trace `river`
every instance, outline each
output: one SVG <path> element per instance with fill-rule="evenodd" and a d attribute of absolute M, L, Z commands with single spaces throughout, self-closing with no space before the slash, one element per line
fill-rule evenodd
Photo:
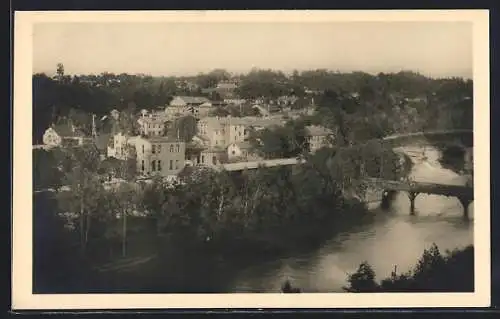
<path fill-rule="evenodd" d="M 376 215 L 375 222 L 369 226 L 359 227 L 346 233 L 337 234 L 326 242 L 321 248 L 302 255 L 277 259 L 241 268 L 236 275 L 226 286 L 227 292 L 279 292 L 284 281 L 288 279 L 294 287 L 299 287 L 304 292 L 341 292 L 349 273 L 354 272 L 362 261 L 368 261 L 373 267 L 379 280 L 390 275 L 396 264 L 398 273 L 406 271 L 413 267 L 425 249 L 436 243 L 442 252 L 466 246 L 473 243 L 473 223 L 462 220 L 462 207 L 458 199 L 432 195 L 421 194 L 415 199 L 416 215 L 411 217 L 409 210 L 409 201 L 406 193 L 398 193 L 392 203 L 389 211 L 382 211 L 376 207 L 371 210 Z M 442 167 L 438 162 L 439 152 L 433 148 L 407 147 L 400 149 L 411 157 L 414 164 L 410 175 L 414 181 L 430 182 L 458 185 L 465 185 L 466 178 Z M 473 202 L 469 207 L 469 217 L 471 221 L 474 217 Z"/>
<path fill-rule="evenodd" d="M 463 220 L 461 203 L 456 199 L 433 195 L 420 194 L 415 201 L 416 215 L 411 216 L 409 210 L 409 199 L 405 193 L 398 193 L 389 210 L 380 210 L 376 204 L 371 210 L 374 215 L 374 222 L 354 227 L 342 234 L 332 229 L 331 238 L 317 248 L 310 248 L 307 252 L 284 257 L 273 256 L 263 259 L 261 255 L 251 256 L 242 251 L 252 262 L 243 261 L 235 263 L 220 256 L 214 256 L 203 250 L 191 251 L 179 244 L 163 248 L 164 253 L 159 257 L 123 273 L 119 272 L 113 275 L 104 272 L 102 278 L 67 275 L 58 287 L 41 273 L 37 278 L 37 291 L 43 292 L 66 291 L 101 291 L 128 292 L 132 291 L 173 293 L 184 292 L 279 292 L 285 280 L 290 280 L 293 287 L 298 287 L 304 292 L 341 292 L 349 273 L 353 273 L 364 260 L 373 266 L 379 280 L 389 276 L 396 264 L 398 273 L 406 271 L 413 267 L 425 249 L 436 243 L 441 251 L 464 247 L 473 243 L 473 223 Z M 401 150 L 408 154 L 414 163 L 410 176 L 416 181 L 463 185 L 467 179 L 443 167 L 438 163 L 439 152 L 429 147 L 425 151 L 426 159 L 422 155 L 422 149 L 407 147 Z M 37 243 L 50 234 L 51 230 L 43 230 L 46 223 L 39 221 Z M 142 244 L 139 250 L 144 254 L 157 254 L 148 244 Z M 49 208 L 40 204 L 39 213 L 50 212 Z M 469 208 L 469 219 L 474 219 L 473 202 Z M 45 241 L 49 248 L 52 243 Z"/>

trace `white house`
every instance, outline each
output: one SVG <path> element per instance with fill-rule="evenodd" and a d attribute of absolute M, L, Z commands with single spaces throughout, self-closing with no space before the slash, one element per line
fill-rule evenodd
<path fill-rule="evenodd" d="M 139 118 L 137 122 L 139 123 L 140 129 L 141 134 L 143 134 L 147 136 L 163 136 L 165 132 L 165 121 L 163 118 L 150 116 L 144 116 Z"/>
<path fill-rule="evenodd" d="M 232 143 L 227 147 L 228 159 L 230 161 L 250 161 L 260 159 L 254 151 L 252 146 L 249 142 L 245 141 L 242 142 Z"/>
<path fill-rule="evenodd" d="M 129 146 L 134 146 L 136 141 L 137 137 L 130 137 L 120 132 L 109 138 L 109 143 L 107 149 L 107 156 L 112 157 L 123 160 L 127 159 L 129 155 Z"/>
<path fill-rule="evenodd" d="M 80 131 L 71 123 L 67 123 L 65 124 L 53 125 L 46 130 L 42 138 L 44 144 L 50 146 L 60 146 L 64 144 L 69 143 L 78 145 L 82 145 L 85 139 L 84 134 Z"/>

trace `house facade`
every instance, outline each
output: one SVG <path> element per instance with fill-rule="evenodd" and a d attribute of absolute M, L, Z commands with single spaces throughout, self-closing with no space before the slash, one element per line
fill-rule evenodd
<path fill-rule="evenodd" d="M 137 138 L 138 137 L 131 137 L 121 132 L 118 133 L 113 135 L 114 136 L 109 137 L 107 149 L 107 156 L 122 160 L 126 160 L 130 155 L 130 147 L 133 146 Z"/>
<path fill-rule="evenodd" d="M 330 146 L 330 140 L 334 137 L 333 132 L 321 126 L 311 125 L 313 126 L 306 126 L 306 133 L 310 151 L 314 153 L 314 152 L 323 147 Z"/>
<path fill-rule="evenodd" d="M 67 145 L 81 145 L 87 140 L 82 132 L 79 131 L 75 126 L 70 123 L 63 124 L 53 125 L 46 130 L 43 135 L 42 140 L 45 145 L 53 147 Z"/>
<path fill-rule="evenodd" d="M 252 145 L 247 141 L 232 143 L 228 146 L 227 150 L 228 162 L 239 161 L 254 161 L 260 159 L 260 158 L 257 154 L 253 149 Z"/>
<path fill-rule="evenodd" d="M 164 177 L 176 175 L 185 167 L 185 160 L 186 144 L 183 142 L 165 137 L 138 137 L 134 143 L 136 154 L 137 170 L 141 176 L 149 176 L 157 174 Z"/>
<path fill-rule="evenodd" d="M 140 133 L 147 136 L 163 136 L 165 132 L 165 121 L 163 118 L 151 116 L 143 116 L 138 119 Z"/>

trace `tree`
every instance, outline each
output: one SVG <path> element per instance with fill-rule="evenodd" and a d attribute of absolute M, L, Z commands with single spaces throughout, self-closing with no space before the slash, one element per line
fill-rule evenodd
<path fill-rule="evenodd" d="M 122 253 L 122 257 L 125 257 L 127 254 L 127 232 L 128 228 L 127 221 L 129 216 L 134 212 L 140 209 L 141 198 L 142 194 L 138 185 L 132 182 L 126 182 L 124 183 L 120 183 L 118 187 L 113 189 L 115 198 L 116 205 L 120 211 L 119 218 L 121 221 Z"/>
<path fill-rule="evenodd" d="M 226 109 L 221 107 L 217 107 L 216 109 L 212 110 L 211 110 L 209 115 L 212 116 L 225 117 L 231 114 L 232 116 L 231 112 Z"/>
<path fill-rule="evenodd" d="M 197 122 L 195 117 L 188 115 L 189 116 L 184 116 L 176 119 L 173 123 L 170 132 L 168 132 L 168 135 L 173 138 L 179 137 L 182 141 L 186 141 L 186 142 L 190 141 L 196 135 L 197 131 Z"/>
<path fill-rule="evenodd" d="M 69 223 L 74 224 L 74 219 L 78 220 L 78 224 L 77 228 L 80 235 L 80 248 L 82 253 L 85 253 L 89 238 L 88 238 L 91 227 L 92 212 L 95 212 L 97 200 L 102 192 L 102 185 L 97 175 L 84 168 L 80 164 L 71 171 L 66 173 L 64 178 L 65 184 L 69 186 L 72 191 L 61 191 L 56 195 L 60 209 L 64 211 Z"/>
<path fill-rule="evenodd" d="M 160 233 L 161 229 L 161 225 L 165 218 L 165 214 L 164 207 L 167 200 L 167 191 L 166 186 L 163 182 L 162 177 L 155 175 L 152 180 L 150 184 L 145 185 L 143 193 L 143 199 L 142 203 L 143 207 L 150 217 L 152 217 L 155 222 L 155 232 Z"/>
<path fill-rule="evenodd" d="M 64 75 L 64 65 L 62 63 L 58 63 L 57 65 L 56 74 L 59 81 L 61 81 L 64 77 L 65 73 Z"/>
<path fill-rule="evenodd" d="M 139 126 L 136 119 L 136 105 L 134 102 L 130 102 L 125 110 L 120 113 L 118 125 L 121 132 L 126 135 L 137 135 L 139 130 Z"/>
<path fill-rule="evenodd" d="M 62 185 L 62 181 L 63 175 L 57 158 L 56 151 L 48 151 L 41 149 L 33 149 L 33 183 L 36 190 L 51 188 L 58 188 Z"/>
<path fill-rule="evenodd" d="M 344 288 L 345 291 L 350 292 L 376 292 L 378 288 L 378 285 L 375 280 L 375 273 L 370 265 L 366 262 L 361 263 L 356 272 L 348 276 L 348 280 L 349 286 Z"/>

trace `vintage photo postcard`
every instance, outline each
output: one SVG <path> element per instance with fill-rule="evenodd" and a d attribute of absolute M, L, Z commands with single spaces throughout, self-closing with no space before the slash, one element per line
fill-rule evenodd
<path fill-rule="evenodd" d="M 394 11 L 273 11 L 15 12 L 14 64 L 13 309 L 335 308 L 394 307 L 484 307 L 490 304 L 489 55 L 488 10 Z"/>

